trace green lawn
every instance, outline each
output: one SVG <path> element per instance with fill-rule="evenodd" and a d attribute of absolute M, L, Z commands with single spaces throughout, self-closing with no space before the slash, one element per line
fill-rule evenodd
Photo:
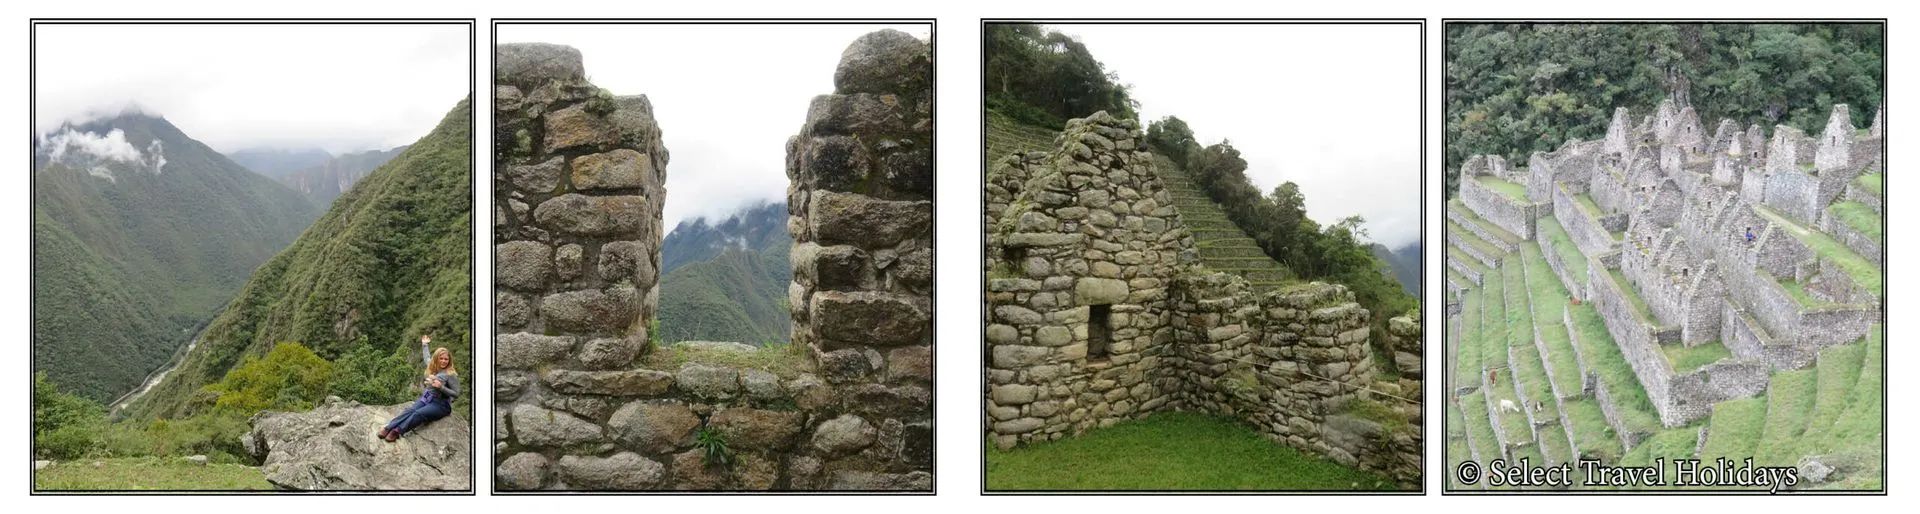
<path fill-rule="evenodd" d="M 1007 450 L 987 448 L 987 489 L 993 491 L 1050 490 L 1116 491 L 1135 490 L 1186 490 L 1297 491 L 1326 490 L 1393 490 L 1396 484 L 1383 477 L 1348 467 L 1271 442 L 1238 421 L 1190 413 L 1168 412 L 1094 431 L 1081 436 Z"/>
<path fill-rule="evenodd" d="M 1872 192 L 1877 195 L 1884 197 L 1884 183 L 1885 177 L 1884 172 L 1874 172 L 1876 173 L 1864 174 L 1856 178 L 1856 184 L 1867 190 Z"/>
<path fill-rule="evenodd" d="M 1615 462 L 1622 454 L 1622 447 L 1619 439 L 1607 422 L 1597 400 L 1586 398 L 1581 398 L 1562 401 L 1561 406 L 1566 415 L 1572 440 L 1582 456 L 1599 459 L 1608 462 Z"/>
<path fill-rule="evenodd" d="M 1699 457 L 1705 462 L 1711 462 L 1716 458 L 1724 458 L 1737 462 L 1753 456 L 1765 420 L 1767 405 L 1763 396 L 1722 402 L 1714 405 L 1708 423 L 1709 434 Z"/>
<path fill-rule="evenodd" d="M 1516 202 L 1524 204 L 1531 202 L 1527 199 L 1525 186 L 1490 175 L 1482 175 L 1475 178 L 1483 185 L 1512 199 Z"/>
<path fill-rule="evenodd" d="M 1650 432 L 1659 428 L 1660 423 L 1652 405 L 1638 379 L 1607 331 L 1603 320 L 1589 303 L 1570 307 L 1576 339 L 1576 346 L 1590 370 L 1607 389 L 1624 426 L 1631 432 Z"/>
<path fill-rule="evenodd" d="M 1698 426 L 1689 426 L 1680 428 L 1660 430 L 1648 438 L 1621 459 L 1620 465 L 1643 466 L 1652 464 L 1655 458 L 1665 458 L 1664 467 L 1671 471 L 1672 462 L 1676 459 L 1694 458 L 1698 436 Z"/>
<path fill-rule="evenodd" d="M 1683 344 L 1673 344 L 1659 345 L 1674 372 L 1680 374 L 1689 373 L 1701 367 L 1732 356 L 1730 350 L 1717 340 L 1693 346 L 1687 346 Z"/>
<path fill-rule="evenodd" d="M 1797 239 L 1817 254 L 1820 258 L 1831 260 L 1860 286 L 1878 296 L 1884 296 L 1884 282 L 1882 270 L 1827 234 L 1804 226 L 1765 206 L 1755 205 L 1753 210 Z"/>
<path fill-rule="evenodd" d="M 1571 395 L 1579 391 L 1582 385 L 1582 379 L 1575 352 L 1562 319 L 1568 294 L 1545 260 L 1539 247 L 1529 244 L 1521 248 L 1532 305 L 1535 326 L 1544 352 L 1543 358 L 1545 363 L 1551 365 L 1550 374 L 1554 385 L 1564 394 Z M 1543 221 L 1541 226 L 1547 226 L 1550 222 Z"/>
<path fill-rule="evenodd" d="M 1584 286 L 1584 280 L 1588 273 L 1588 259 L 1576 246 L 1554 216 L 1548 216 L 1539 221 L 1538 226 L 1543 237 L 1542 244 L 1555 253 L 1568 274 L 1572 276 L 1574 280 Z"/>
<path fill-rule="evenodd" d="M 1828 211 L 1843 223 L 1857 231 L 1863 235 L 1876 241 L 1884 241 L 1883 224 L 1880 214 L 1865 204 L 1851 201 L 1841 201 L 1830 205 Z"/>
<path fill-rule="evenodd" d="M 140 457 L 85 460 L 77 462 L 61 462 L 33 473 L 35 491 L 164 491 L 175 490 L 214 491 L 273 490 L 258 468 L 235 464 L 218 464 L 196 465 L 174 457 Z M 94 461 L 102 464 L 95 468 Z"/>

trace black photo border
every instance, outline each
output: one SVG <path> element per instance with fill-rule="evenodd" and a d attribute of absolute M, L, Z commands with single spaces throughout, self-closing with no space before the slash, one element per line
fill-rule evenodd
<path fill-rule="evenodd" d="M 477 19 L 473 18 L 33 18 L 28 21 L 29 136 L 26 170 L 33 169 L 33 142 L 37 137 L 36 117 L 37 83 L 37 29 L 42 25 L 463 25 L 467 28 L 468 75 L 470 122 L 477 126 L 478 101 L 473 83 L 477 77 Z M 41 490 L 33 484 L 34 470 L 29 468 L 27 485 L 31 496 L 85 496 L 108 495 L 139 496 L 268 496 L 285 494 L 308 495 L 453 496 L 476 496 L 479 488 L 474 486 L 479 477 L 470 470 L 469 487 L 464 490 L 340 490 L 318 491 L 272 490 Z M 477 464 L 478 434 L 470 428 L 478 425 L 469 419 L 469 470 Z M 33 459 L 33 419 L 28 415 L 27 446 L 30 467 Z M 469 278 L 469 313 L 475 312 L 475 279 Z M 37 253 L 32 250 L 38 243 L 29 230 L 30 246 L 29 263 L 37 261 Z M 28 375 L 27 404 L 31 405 L 34 371 Z M 477 175 L 477 162 L 470 152 L 468 158 L 470 174 Z M 38 279 L 30 275 L 29 307 L 34 310 L 32 285 Z M 477 208 L 480 199 L 476 188 L 469 201 Z M 477 264 L 477 255 L 469 255 L 469 273 Z M 37 177 L 29 171 L 30 197 Z M 474 225 L 477 215 L 470 209 L 468 215 L 470 227 Z M 476 334 L 477 320 L 470 320 L 469 334 Z M 27 219 L 30 225 L 35 201 L 30 201 Z M 29 344 L 29 368 L 33 368 L 32 349 Z M 34 330 L 29 322 L 28 332 L 30 342 Z M 478 138 L 470 138 L 470 149 Z M 473 338 L 476 348 L 480 340 Z"/>
<path fill-rule="evenodd" d="M 1237 19 L 1203 18 L 982 18 L 981 22 L 980 61 L 981 98 L 980 143 L 980 183 L 984 192 L 990 163 L 986 153 L 987 107 L 985 99 L 987 55 L 985 32 L 991 24 L 1035 24 L 1053 26 L 1092 25 L 1413 25 L 1419 27 L 1419 51 L 1420 65 L 1416 79 L 1420 104 L 1419 136 L 1420 140 L 1420 220 L 1422 253 L 1426 252 L 1427 170 L 1427 20 L 1423 18 L 1259 18 Z M 1329 490 L 1283 490 L 1261 491 L 1217 490 L 1009 490 L 997 491 L 988 488 L 988 470 L 985 444 L 981 446 L 979 492 L 984 496 L 1197 496 L 1220 495 L 1257 496 L 1421 496 L 1426 494 L 1427 468 L 1425 460 L 1428 422 L 1422 422 L 1422 475 L 1415 490 L 1373 491 L 1343 489 Z M 984 343 L 981 350 L 980 391 L 980 410 L 983 432 L 987 418 L 988 364 L 992 360 Z M 1428 307 L 1425 297 L 1431 294 L 1423 264 L 1419 279 L 1421 283 L 1421 308 L 1424 314 Z M 983 238 L 980 250 L 980 262 L 986 262 L 989 247 Z M 1422 390 L 1421 397 L 1422 420 L 1426 419 L 1427 403 Z M 979 285 L 984 296 L 987 287 L 987 277 L 982 273 Z M 988 311 L 981 312 L 981 330 L 989 323 Z M 1423 355 L 1422 376 L 1426 375 L 1426 359 Z M 1423 331 L 1423 348 L 1429 346 Z"/>

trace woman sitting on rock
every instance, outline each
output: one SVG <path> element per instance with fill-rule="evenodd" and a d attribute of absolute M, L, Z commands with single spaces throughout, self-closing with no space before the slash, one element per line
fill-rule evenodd
<path fill-rule="evenodd" d="M 422 356 L 427 365 L 423 390 L 418 400 L 400 413 L 379 432 L 377 436 L 388 442 L 393 442 L 406 433 L 426 424 L 449 415 L 451 411 L 451 402 L 458 397 L 460 391 L 457 373 L 453 366 L 450 351 L 443 346 L 428 353 L 429 336 L 423 336 L 420 340 Z"/>

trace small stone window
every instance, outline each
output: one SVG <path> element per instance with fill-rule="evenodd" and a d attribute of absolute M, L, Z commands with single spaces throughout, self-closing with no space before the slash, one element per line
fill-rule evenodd
<path fill-rule="evenodd" d="M 1112 338 L 1112 329 L 1110 325 L 1111 305 L 1102 304 L 1100 305 L 1091 305 L 1089 315 L 1087 350 L 1086 354 L 1088 362 L 1104 362 L 1108 360 L 1110 343 Z"/>
<path fill-rule="evenodd" d="M 1010 247 L 1002 247 L 1002 261 L 1014 266 L 1020 266 L 1026 259 L 1027 247 Z"/>

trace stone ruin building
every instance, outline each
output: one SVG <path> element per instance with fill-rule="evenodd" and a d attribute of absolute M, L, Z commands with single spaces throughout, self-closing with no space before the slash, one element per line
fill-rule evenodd
<path fill-rule="evenodd" d="M 793 234 L 792 339 L 805 355 L 797 376 L 693 360 L 669 367 L 648 358 L 666 350 L 648 340 L 657 304 L 667 153 L 646 96 L 614 96 L 588 83 L 578 50 L 551 44 L 509 44 L 496 47 L 495 124 L 495 478 L 499 490 L 931 490 L 933 441 L 932 383 L 932 57 L 928 43 L 892 29 L 862 36 L 846 50 L 834 74 L 835 92 L 814 98 L 798 135 L 788 141 L 789 231 Z M 723 439 L 731 459 L 709 459 L 702 440 Z M 718 345 L 720 351 L 774 351 Z"/>
<path fill-rule="evenodd" d="M 1163 183 L 1137 123 L 1102 113 L 1069 121 L 1050 152 L 1017 153 L 992 163 L 986 187 L 986 298 L 987 432 L 991 443 L 1001 448 L 1064 438 L 1162 411 L 1196 411 L 1242 419 L 1271 440 L 1391 477 L 1406 487 L 1419 487 L 1422 449 L 1418 405 L 1397 408 L 1411 411 L 1411 423 L 1380 420 L 1356 413 L 1356 401 L 1394 402 L 1376 392 L 1400 391 L 1396 382 L 1376 382 L 1368 313 L 1343 285 L 1314 283 L 1257 292 L 1243 276 L 1209 270 L 1198 261 L 1194 239 Z M 1418 322 L 1402 319 L 1394 325 L 1418 352 Z M 1418 387 L 1403 392 L 1418 401 Z"/>
<path fill-rule="evenodd" d="M 1531 336 L 1550 375 L 1579 374 L 1574 380 L 1553 380 L 1552 401 L 1524 407 L 1536 435 L 1506 433 L 1492 393 L 1483 395 L 1504 455 L 1536 440 L 1542 424 L 1553 423 L 1555 404 L 1597 397 L 1611 431 L 1631 450 L 1656 430 L 1687 426 L 1713 415 L 1717 403 L 1765 394 L 1773 372 L 1808 368 L 1826 348 L 1867 338 L 1883 317 L 1882 228 L 1883 108 L 1869 128 L 1857 130 L 1848 105 L 1835 105 L 1824 129 L 1814 136 L 1783 124 L 1768 130 L 1723 119 L 1709 132 L 1691 107 L 1667 101 L 1636 121 L 1625 107 L 1616 110 L 1603 140 L 1570 140 L 1552 152 L 1534 152 L 1524 167 L 1511 165 L 1498 156 L 1473 156 L 1462 165 L 1459 198 L 1448 206 L 1449 361 L 1467 367 L 1475 358 L 1459 356 L 1460 333 L 1491 317 L 1462 316 L 1457 299 L 1496 277 L 1522 246 L 1536 245 L 1556 283 L 1544 287 L 1564 290 L 1568 298 L 1532 298 L 1538 328 Z M 1631 371 L 1627 383 L 1594 379 L 1608 371 L 1585 349 L 1577 354 L 1579 370 L 1553 369 L 1555 352 L 1547 332 L 1571 334 L 1573 349 L 1594 343 L 1615 346 Z M 1456 370 L 1455 396 L 1499 384 L 1506 356 L 1481 356 L 1476 368 Z M 1612 387 L 1643 387 L 1655 420 L 1650 428 L 1634 426 Z M 1573 306 L 1589 304 L 1604 324 L 1603 333 L 1578 331 Z M 1708 362 L 1684 363 L 1683 355 L 1705 355 Z M 1543 300 L 1568 307 L 1540 313 Z M 1518 287 L 1517 274 L 1506 277 L 1508 290 Z"/>

